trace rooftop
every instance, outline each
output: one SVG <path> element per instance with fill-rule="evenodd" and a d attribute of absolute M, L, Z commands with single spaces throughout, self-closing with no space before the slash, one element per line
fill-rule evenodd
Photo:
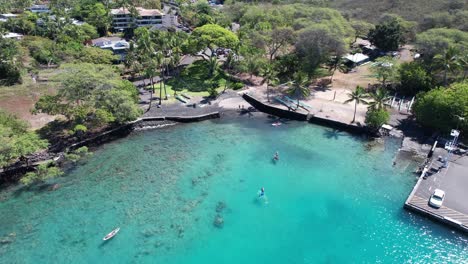
<path fill-rule="evenodd" d="M 344 57 L 347 59 L 355 63 L 358 63 L 367 60 L 369 58 L 368 56 L 361 53 L 358 53 L 354 54 L 348 54 Z"/>
<path fill-rule="evenodd" d="M 18 17 L 18 15 L 9 13 L 4 13 L 6 14 L 0 14 L 1 17 L 8 18 L 13 18 Z"/>
<path fill-rule="evenodd" d="M 10 32 L 9 32 L 4 35 L 2 35 L 2 38 L 12 38 L 19 39 L 23 37 L 23 35 L 21 34 Z"/>
<path fill-rule="evenodd" d="M 136 7 L 136 9 L 140 16 L 162 16 L 163 14 L 160 10 L 156 9 L 145 9 L 141 7 Z M 130 14 L 130 11 L 126 8 L 121 8 L 117 9 L 111 9 L 111 14 L 113 15 L 126 14 Z"/>

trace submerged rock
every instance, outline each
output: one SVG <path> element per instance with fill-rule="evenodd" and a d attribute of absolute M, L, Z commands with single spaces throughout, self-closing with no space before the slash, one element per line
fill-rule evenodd
<path fill-rule="evenodd" d="M 219 228 L 223 228 L 224 224 L 224 220 L 222 216 L 218 214 L 215 217 L 213 224 L 215 227 Z"/>
<path fill-rule="evenodd" d="M 220 201 L 219 201 L 216 207 L 216 211 L 217 213 L 221 213 L 226 207 L 226 204 L 224 202 Z"/>
<path fill-rule="evenodd" d="M 52 191 L 54 191 L 60 188 L 60 185 L 59 184 L 55 184 L 51 186 L 49 190 Z"/>

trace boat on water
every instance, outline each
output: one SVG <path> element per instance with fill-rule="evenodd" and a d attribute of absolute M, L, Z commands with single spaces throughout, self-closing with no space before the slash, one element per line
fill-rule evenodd
<path fill-rule="evenodd" d="M 119 226 L 118 228 L 117 228 L 113 230 L 102 239 L 105 241 L 106 241 L 114 237 L 120 230 Z"/>

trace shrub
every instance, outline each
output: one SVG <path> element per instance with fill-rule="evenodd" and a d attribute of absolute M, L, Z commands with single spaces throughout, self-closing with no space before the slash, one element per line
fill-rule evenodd
<path fill-rule="evenodd" d="M 231 88 L 234 90 L 238 90 L 243 88 L 244 86 L 245 85 L 241 82 L 236 82 L 232 84 Z"/>
<path fill-rule="evenodd" d="M 39 182 L 43 182 L 47 180 L 48 179 L 53 178 L 59 176 L 63 174 L 63 172 L 51 162 L 48 163 L 40 164 L 37 168 L 35 172 L 30 172 L 26 174 L 20 180 L 21 184 L 28 185 Z"/>
<path fill-rule="evenodd" d="M 79 124 L 74 127 L 73 132 L 76 135 L 81 135 L 87 132 L 87 127 L 83 125 Z"/>
<path fill-rule="evenodd" d="M 369 109 L 367 112 L 365 121 L 367 126 L 373 130 L 377 130 L 384 124 L 388 122 L 390 118 L 390 113 L 383 109 Z"/>
<path fill-rule="evenodd" d="M 65 154 L 65 160 L 70 162 L 75 163 L 85 157 L 92 155 L 92 154 L 93 153 L 89 152 L 88 147 L 84 146 Z"/>
<path fill-rule="evenodd" d="M 457 127 L 461 130 L 462 134 L 468 133 L 468 82 L 458 83 L 453 84 L 448 88 L 441 87 L 425 93 L 418 94 L 416 101 L 413 108 L 417 121 L 425 126 L 442 132 L 447 132 Z M 463 117 L 465 120 L 459 120 L 458 116 Z"/>

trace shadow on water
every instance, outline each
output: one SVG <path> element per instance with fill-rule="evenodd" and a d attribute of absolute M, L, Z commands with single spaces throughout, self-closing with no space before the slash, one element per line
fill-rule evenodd
<path fill-rule="evenodd" d="M 41 183 L 43 184 L 38 184 L 27 186 L 23 186 L 15 190 L 12 194 L 12 196 L 16 198 L 20 196 L 24 193 L 31 193 L 38 194 L 47 191 L 53 191 L 56 184 L 57 183 Z"/>
<path fill-rule="evenodd" d="M 268 199 L 266 195 L 265 195 L 262 197 L 261 197 L 258 195 L 253 198 L 252 203 L 258 207 L 260 207 L 268 204 Z"/>
<path fill-rule="evenodd" d="M 342 137 L 349 137 L 349 134 L 340 130 L 336 129 L 326 129 L 324 133 L 323 132 L 323 136 L 327 138 L 328 139 L 333 139 L 337 140 Z"/>

